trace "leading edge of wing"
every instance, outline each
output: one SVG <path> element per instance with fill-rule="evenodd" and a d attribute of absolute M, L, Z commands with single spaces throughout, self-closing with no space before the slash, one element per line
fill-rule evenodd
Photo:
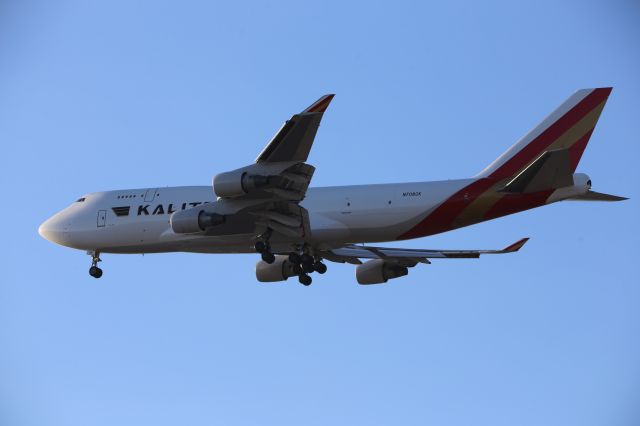
<path fill-rule="evenodd" d="M 415 259 L 444 258 L 477 258 L 484 254 L 503 254 L 517 252 L 525 245 L 529 238 L 523 238 L 501 250 L 445 250 L 423 249 L 409 249 L 378 247 L 351 245 L 332 250 L 331 253 L 337 256 L 344 257 L 394 260 L 395 259 L 404 259 L 408 258 Z"/>

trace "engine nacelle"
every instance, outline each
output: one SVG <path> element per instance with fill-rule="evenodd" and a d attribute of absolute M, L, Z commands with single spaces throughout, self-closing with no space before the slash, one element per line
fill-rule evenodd
<path fill-rule="evenodd" d="M 273 263 L 269 264 L 261 260 L 256 265 L 256 277 L 259 282 L 271 282 L 284 281 L 293 276 L 297 275 L 293 270 L 294 265 L 288 260 L 288 256 L 282 255 L 276 255 Z"/>
<path fill-rule="evenodd" d="M 225 216 L 223 215 L 211 212 L 207 212 L 205 209 L 197 207 L 173 213 L 170 219 L 171 227 L 174 233 L 183 234 L 200 233 L 205 231 L 209 228 L 221 224 L 225 222 Z"/>
<path fill-rule="evenodd" d="M 356 278 L 359 284 L 365 285 L 385 283 L 390 279 L 398 278 L 408 274 L 408 268 L 392 263 L 386 262 L 381 259 L 376 259 L 365 262 L 356 268 Z"/>
<path fill-rule="evenodd" d="M 230 198 L 242 196 L 255 189 L 263 188 L 269 185 L 270 176 L 251 174 L 245 171 L 239 170 L 222 173 L 216 175 L 213 180 L 213 189 L 216 195 L 220 197 Z"/>

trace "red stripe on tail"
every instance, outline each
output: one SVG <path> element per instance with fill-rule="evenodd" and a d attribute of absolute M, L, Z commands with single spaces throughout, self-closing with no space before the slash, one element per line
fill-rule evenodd
<path fill-rule="evenodd" d="M 598 88 L 593 91 L 560 118 L 524 147 L 505 163 L 489 175 L 489 177 L 500 179 L 512 176 L 522 168 L 532 161 L 545 149 L 583 118 L 596 107 L 606 100 L 611 92 L 612 88 Z"/>

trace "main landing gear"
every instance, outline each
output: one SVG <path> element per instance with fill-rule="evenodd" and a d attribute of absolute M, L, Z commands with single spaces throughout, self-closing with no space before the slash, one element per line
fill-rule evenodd
<path fill-rule="evenodd" d="M 295 251 L 290 253 L 288 259 L 293 266 L 294 273 L 298 275 L 299 282 L 307 287 L 312 283 L 312 279 L 308 274 L 315 272 L 323 275 L 327 270 L 327 266 L 322 262 L 320 257 L 315 258 L 311 255 L 309 247 L 304 246 L 300 253 Z M 272 252 L 269 240 L 271 233 L 270 228 L 266 233 L 261 235 L 254 245 L 255 251 L 260 254 L 263 261 L 268 264 L 272 264 L 275 260 L 275 256 Z"/>
<path fill-rule="evenodd" d="M 97 251 L 94 252 L 88 252 L 88 253 L 92 258 L 92 265 L 89 270 L 89 274 L 93 277 L 97 279 L 101 277 L 103 273 L 102 269 L 97 266 L 98 262 L 102 262 Z"/>
<path fill-rule="evenodd" d="M 267 228 L 266 232 L 260 235 L 254 245 L 255 251 L 261 254 L 261 258 L 265 263 L 272 264 L 275 260 L 275 255 L 272 253 L 270 244 L 269 243 L 269 239 L 272 233 L 272 229 Z"/>
<path fill-rule="evenodd" d="M 271 248 L 268 241 L 257 241 L 255 244 L 255 248 L 256 252 L 260 253 L 263 261 L 271 265 L 275 260 L 275 255 L 271 252 Z"/>
<path fill-rule="evenodd" d="M 292 251 L 289 255 L 289 260 L 294 266 L 294 270 L 298 275 L 299 282 L 304 285 L 307 286 L 312 283 L 312 279 L 308 274 L 314 272 L 318 272 L 319 274 L 323 274 L 327 271 L 327 267 L 320 259 L 316 259 L 308 253 L 304 252 L 301 254 Z"/>
<path fill-rule="evenodd" d="M 308 286 L 312 283 L 312 279 L 309 275 L 305 274 L 300 274 L 299 277 L 299 282 L 304 285 L 307 286 Z"/>

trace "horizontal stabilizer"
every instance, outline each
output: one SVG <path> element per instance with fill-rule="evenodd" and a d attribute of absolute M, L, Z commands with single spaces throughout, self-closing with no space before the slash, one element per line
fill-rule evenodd
<path fill-rule="evenodd" d="M 588 201 L 604 201 L 608 202 L 619 201 L 627 200 L 629 198 L 609 194 L 601 193 L 593 191 L 589 191 L 585 194 L 569 198 L 569 200 Z"/>

